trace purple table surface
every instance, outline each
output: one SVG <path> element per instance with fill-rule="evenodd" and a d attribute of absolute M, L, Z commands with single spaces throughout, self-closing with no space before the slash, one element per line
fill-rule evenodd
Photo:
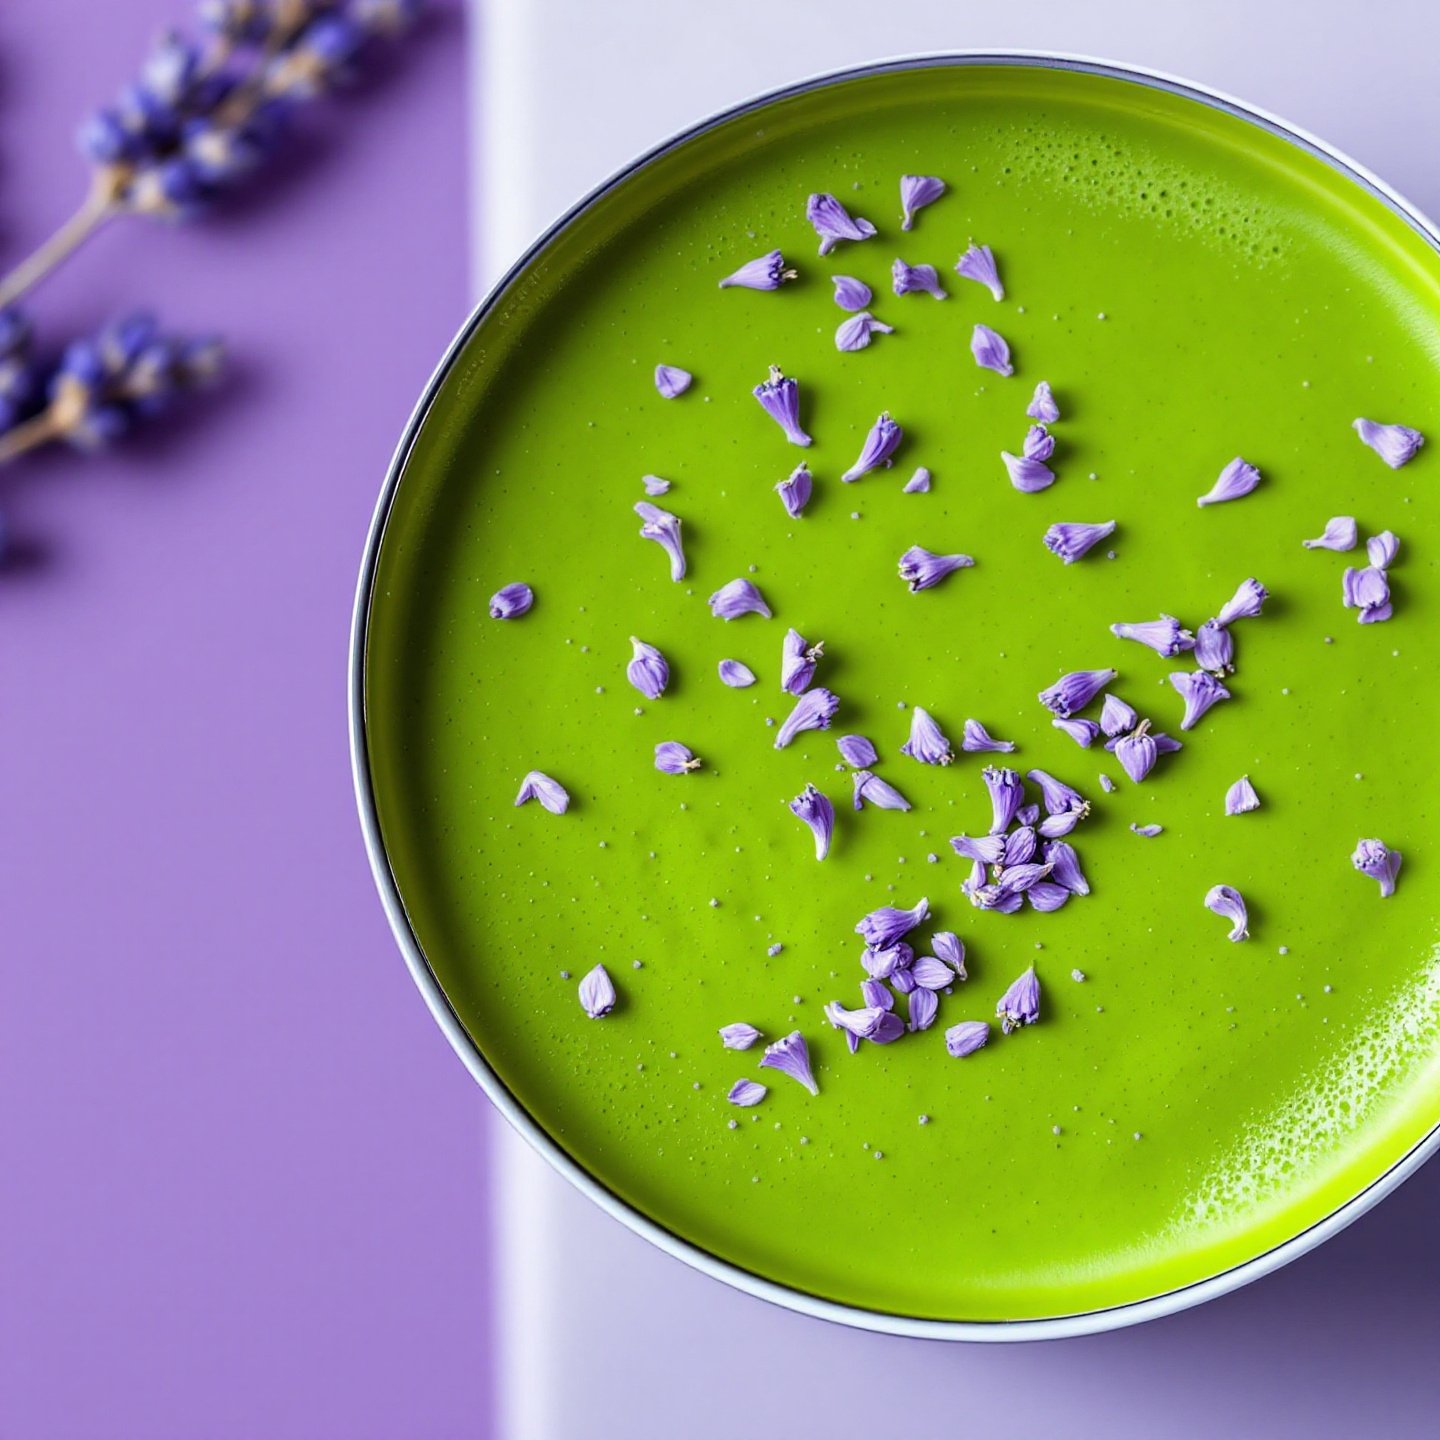
<path fill-rule="evenodd" d="M 346 646 L 354 577 L 380 479 L 410 406 L 467 307 L 464 16 L 444 9 L 376 78 L 304 122 L 293 153 L 227 214 L 184 228 L 120 222 L 35 295 L 36 320 L 56 337 L 145 302 L 179 328 L 221 331 L 233 346 L 234 382 L 109 459 L 41 458 L 0 475 L 15 554 L 0 579 L 0 902 L 7 942 L 0 970 L 0 1434 L 7 1440 L 255 1440 L 470 1437 L 489 1431 L 482 1097 L 437 1034 L 397 956 L 375 897 L 355 818 L 345 736 Z M 124 83 L 161 25 L 190 17 L 184 0 L 15 0 L 0 13 L 0 263 L 16 258 L 77 202 L 85 177 L 71 140 L 78 116 Z"/>

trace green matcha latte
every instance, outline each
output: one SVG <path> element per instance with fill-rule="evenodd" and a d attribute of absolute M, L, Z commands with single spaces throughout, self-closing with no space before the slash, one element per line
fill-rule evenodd
<path fill-rule="evenodd" d="M 1386 1172 L 1437 1123 L 1433 784 L 1440 685 L 1432 662 L 1440 505 L 1433 450 L 1393 470 L 1351 430 L 1356 416 L 1435 429 L 1440 269 L 1430 244 L 1372 194 L 1292 143 L 1192 101 L 1114 78 L 998 65 L 870 75 L 784 99 L 691 138 L 606 193 L 535 257 L 468 337 L 422 423 L 385 525 L 365 641 L 366 762 L 387 857 L 415 937 L 473 1044 L 545 1134 L 621 1199 L 685 1241 L 771 1281 L 848 1305 L 920 1318 L 995 1320 L 1061 1315 L 1143 1299 L 1216 1274 L 1296 1236 Z M 1050 913 L 976 909 L 950 837 L 987 833 L 989 764 L 1044 769 L 1092 802 L 1071 836 L 1091 890 Z M 823 1007 L 861 1005 L 861 916 L 928 897 L 930 916 L 909 938 L 920 956 L 937 929 L 964 941 L 968 976 L 940 993 L 933 1027 L 851 1053 Z M 1192 632 L 1252 576 L 1270 592 L 1260 616 L 1237 623 L 1229 696 L 1184 733 L 1171 673 L 1195 664 L 1114 636 L 1111 625 L 1173 614 Z M 1114 667 L 1110 691 L 1185 745 L 1136 785 L 1101 741 L 1081 749 L 1036 697 L 1066 671 Z M 814 680 L 840 698 L 832 727 L 773 744 L 796 699 L 780 690 L 781 644 L 789 628 L 825 646 Z M 1387 528 L 1402 542 L 1388 573 L 1393 618 L 1365 626 L 1342 603 L 1342 575 Z M 1013 488 L 1001 452 L 1019 453 L 1038 381 L 1055 390 L 1053 484 L 1034 495 Z M 911 810 L 855 809 L 836 737 L 859 733 Z M 835 275 L 863 281 L 888 332 L 853 354 L 836 349 Z M 682 518 L 687 574 L 678 584 L 634 512 L 646 474 L 672 482 L 653 503 Z M 751 393 L 775 364 L 800 382 L 808 449 L 793 447 Z M 827 191 L 879 231 L 819 257 L 805 197 Z M 1031 964 L 1041 985 L 1039 1022 L 1001 1036 L 996 1003 Z M 900 753 L 918 705 L 954 740 L 954 763 L 928 766 Z M 882 411 L 904 428 L 893 465 L 841 484 Z M 770 293 L 717 284 L 740 264 L 776 248 L 798 277 Z M 1116 531 L 1070 565 L 1041 543 L 1052 524 L 1116 521 Z M 976 561 L 916 594 L 896 574 L 910 546 Z M 759 1064 L 765 1042 L 801 1032 L 820 1093 Z M 1405 857 L 1393 897 L 1350 863 L 1361 837 L 1381 837 Z M 670 683 L 653 701 L 626 682 L 632 635 L 664 652 Z M 826 859 L 787 806 L 812 783 L 838 816 Z M 707 599 L 736 578 L 757 585 L 774 614 L 716 619 Z M 898 181 L 905 173 L 942 177 L 947 190 L 901 230 Z M 891 291 L 895 258 L 935 265 L 947 299 Z M 972 240 L 994 249 L 1004 300 L 953 270 Z M 1263 477 L 1242 499 L 1196 506 L 1236 455 Z M 1302 547 L 1335 516 L 1356 516 L 1362 548 L 1348 554 Z M 978 367 L 970 349 L 977 322 L 1009 342 L 1013 376 Z M 577 1000 L 577 982 L 603 963 L 618 1003 L 597 1020 Z M 564 785 L 567 812 L 513 802 L 532 769 Z M 510 621 L 489 618 L 489 597 L 515 581 L 534 587 L 534 608 Z M 1201 902 L 1220 883 L 1248 902 L 1248 940 Z M 793 519 L 774 488 L 804 458 L 814 497 Z M 954 1059 L 944 1032 L 967 1019 L 991 1022 L 988 1045 Z M 1012 755 L 961 752 L 967 717 L 1018 747 Z M 678 776 L 656 770 L 655 746 L 675 741 L 703 762 Z M 754 1050 L 726 1050 L 717 1032 L 742 1021 L 764 1033 Z M 1227 816 L 1226 790 L 1245 775 L 1261 807 Z M 656 393 L 661 363 L 695 376 L 675 399 Z M 750 1109 L 726 1101 L 742 1076 L 769 1087 Z M 723 659 L 750 667 L 753 687 L 721 684 Z M 929 492 L 902 488 L 923 465 Z"/>

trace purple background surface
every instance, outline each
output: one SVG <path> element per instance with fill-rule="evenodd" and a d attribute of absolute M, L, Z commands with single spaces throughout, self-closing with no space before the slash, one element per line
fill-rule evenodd
<path fill-rule="evenodd" d="M 7 1440 L 434 1437 L 484 1434 L 487 1402 L 482 1098 L 437 1034 L 395 952 L 372 888 L 353 810 L 345 735 L 345 648 L 355 570 L 380 480 L 407 411 L 466 308 L 464 19 L 447 10 L 377 79 L 304 123 L 296 153 L 235 211 L 188 229 L 122 221 L 36 294 L 36 318 L 52 335 L 93 324 L 138 301 L 152 304 L 178 328 L 217 329 L 233 344 L 234 382 L 155 435 L 98 462 L 58 454 L 0 475 L 0 500 L 19 553 L 0 579 L 0 899 L 7 940 L 0 970 L 0 1434 Z M 70 141 L 77 117 L 126 79 L 160 25 L 188 14 L 182 0 L 15 0 L 0 11 L 0 258 L 14 258 L 77 202 L 85 175 Z"/>

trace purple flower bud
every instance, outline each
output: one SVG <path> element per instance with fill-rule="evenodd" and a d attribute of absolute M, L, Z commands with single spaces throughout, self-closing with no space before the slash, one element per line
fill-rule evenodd
<path fill-rule="evenodd" d="M 491 618 L 500 619 L 510 619 L 524 615 L 532 608 L 534 601 L 534 593 L 530 586 L 521 581 L 504 586 L 491 597 L 488 608 Z"/>
<path fill-rule="evenodd" d="M 910 968 L 914 959 L 914 952 L 911 946 L 901 940 L 884 947 L 867 946 L 862 953 L 861 962 L 870 978 L 880 980 L 892 979 Z"/>
<path fill-rule="evenodd" d="M 130 162 L 138 158 L 142 148 L 140 139 L 121 120 L 112 108 L 101 108 L 91 113 L 80 126 L 76 136 L 76 143 L 83 156 L 94 164 L 108 166 Z"/>
<path fill-rule="evenodd" d="M 957 273 L 985 286 L 997 302 L 1004 299 L 1004 289 L 998 273 L 998 269 L 990 247 L 972 243 L 961 256 L 954 267 Z"/>
<path fill-rule="evenodd" d="M 1041 880 L 1032 885 L 1025 893 L 1025 899 L 1035 910 L 1045 913 L 1051 913 L 1067 904 L 1072 893 L 1063 886 L 1051 880 Z"/>
<path fill-rule="evenodd" d="M 1052 816 L 1069 812 L 1087 805 L 1085 799 L 1072 787 L 1040 769 L 1033 769 L 1026 773 L 1029 780 L 1040 788 L 1046 814 Z"/>
<path fill-rule="evenodd" d="M 1055 423 L 1060 417 L 1059 408 L 1055 401 L 1049 383 L 1042 380 L 1037 384 L 1031 401 L 1026 411 L 1028 417 L 1047 425 Z"/>
<path fill-rule="evenodd" d="M 856 811 L 868 804 L 885 810 L 908 811 L 912 805 L 897 789 L 871 771 L 863 768 L 853 772 L 853 804 Z"/>
<path fill-rule="evenodd" d="M 992 370 L 1002 376 L 1008 377 L 1014 373 L 1009 346 L 999 334 L 986 325 L 977 323 L 972 333 L 971 350 L 977 365 Z"/>
<path fill-rule="evenodd" d="M 1072 672 L 1064 675 L 1049 688 L 1039 693 L 1039 701 L 1060 718 L 1069 718 L 1073 713 L 1086 707 L 1098 692 L 1116 677 L 1117 673 L 1113 668 Z"/>
<path fill-rule="evenodd" d="M 1105 694 L 1103 701 L 1099 727 L 1107 737 L 1115 737 L 1127 733 L 1135 727 L 1139 720 L 1137 712 L 1129 704 L 1113 694 Z"/>
<path fill-rule="evenodd" d="M 1019 1028 L 1035 1023 L 1039 1019 L 1040 999 L 1039 983 L 1033 965 L 1014 981 L 997 1004 L 996 1013 L 1002 1024 L 1002 1032 L 1007 1035 Z"/>
<path fill-rule="evenodd" d="M 781 690 L 792 695 L 799 695 L 809 688 L 815 673 L 818 659 L 824 655 L 824 641 L 812 645 L 792 627 L 783 639 L 780 673 Z"/>
<path fill-rule="evenodd" d="M 933 587 L 956 569 L 972 567 L 975 563 L 972 557 L 964 554 L 935 554 L 920 546 L 911 546 L 899 559 L 899 575 L 909 586 L 912 593 Z"/>
<path fill-rule="evenodd" d="M 760 1103 L 768 1092 L 764 1084 L 743 1078 L 736 1081 L 727 1094 L 728 1103 L 741 1107 L 752 1107 Z"/>
<path fill-rule="evenodd" d="M 1267 589 L 1252 577 L 1241 582 L 1231 600 L 1221 607 L 1216 619 L 1219 624 L 1227 627 L 1240 619 L 1258 617 L 1268 596 Z"/>
<path fill-rule="evenodd" d="M 1015 814 L 1015 824 L 1034 826 L 1039 820 L 1041 813 L 1041 806 L 1037 803 L 1031 802 L 1021 805 Z"/>
<path fill-rule="evenodd" d="M 1023 493 L 1037 493 L 1049 487 L 1055 480 L 1055 474 L 1042 461 L 1023 456 L 1016 456 L 1007 451 L 1001 451 L 1001 457 L 1013 487 Z"/>
<path fill-rule="evenodd" d="M 1347 567 L 1344 572 L 1342 586 L 1342 597 L 1345 608 L 1364 608 L 1385 603 L 1389 598 L 1388 581 L 1384 571 L 1371 566 L 1361 568 Z"/>
<path fill-rule="evenodd" d="M 953 969 L 958 980 L 963 981 L 967 978 L 965 959 L 965 946 L 953 932 L 939 931 L 932 936 L 931 946 L 934 956 Z"/>
<path fill-rule="evenodd" d="M 972 905 L 981 910 L 993 910 L 1003 914 L 1014 914 L 1024 905 L 1024 895 L 997 883 L 989 883 L 973 888 L 968 892 Z"/>
<path fill-rule="evenodd" d="M 1230 501 L 1247 495 L 1255 489 L 1261 478 L 1257 468 L 1237 456 L 1225 466 L 1210 491 L 1197 499 L 1197 505 L 1201 507 Z"/>
<path fill-rule="evenodd" d="M 789 1076 L 803 1086 L 813 1095 L 818 1094 L 818 1088 L 812 1073 L 807 1044 L 799 1031 L 795 1031 L 769 1045 L 759 1063 L 762 1068 L 776 1069 Z"/>
<path fill-rule="evenodd" d="M 1005 869 L 1031 861 L 1035 854 L 1037 846 L 1036 832 L 1032 826 L 1021 826 L 1010 831 L 1004 838 L 1004 847 L 1000 865 Z"/>
<path fill-rule="evenodd" d="M 1045 426 L 1037 423 L 1030 426 L 1022 443 L 1022 457 L 1028 460 L 1047 462 L 1053 455 L 1055 442 Z"/>
<path fill-rule="evenodd" d="M 905 1031 L 905 1024 L 891 1010 L 878 1006 L 869 1006 L 851 1011 L 837 1002 L 829 1002 L 824 1008 L 825 1017 L 833 1027 L 844 1031 L 855 1040 L 869 1040 L 876 1043 L 890 1043 Z"/>
<path fill-rule="evenodd" d="M 991 836 L 1000 834 L 1008 829 L 1023 801 L 1023 783 L 1017 771 L 1008 768 L 986 767 L 982 772 L 982 777 L 989 793 L 992 805 Z"/>
<path fill-rule="evenodd" d="M 861 241 L 873 237 L 876 232 L 874 225 L 861 217 L 852 217 L 833 194 L 817 193 L 809 196 L 806 208 L 806 216 L 820 238 L 819 255 L 829 254 L 840 240 Z"/>
<path fill-rule="evenodd" d="M 1182 743 L 1161 732 L 1152 732 L 1152 737 L 1155 741 L 1158 753 L 1162 755 L 1176 752 L 1183 748 Z"/>
<path fill-rule="evenodd" d="M 694 378 L 691 373 L 679 367 L 665 364 L 656 365 L 654 376 L 655 387 L 662 398 L 671 399 L 676 398 L 690 388 Z"/>
<path fill-rule="evenodd" d="M 1162 657 L 1169 658 L 1194 648 L 1194 636 L 1183 628 L 1175 617 L 1163 614 L 1158 620 L 1135 623 L 1119 623 L 1110 625 L 1111 632 L 1119 638 L 1135 641 L 1151 648 Z"/>
<path fill-rule="evenodd" d="M 659 649 L 631 636 L 633 656 L 627 667 L 626 674 L 630 684 L 649 700 L 657 700 L 663 693 L 669 681 L 669 667 L 665 657 Z"/>
<path fill-rule="evenodd" d="M 789 803 L 790 811 L 811 829 L 814 838 L 817 860 L 824 860 L 828 854 L 834 827 L 835 814 L 832 802 L 812 784 L 807 784 L 803 792 Z"/>
<path fill-rule="evenodd" d="M 1050 880 L 1076 895 L 1084 896 L 1090 894 L 1090 887 L 1080 867 L 1077 854 L 1071 845 L 1063 840 L 1052 840 L 1045 845 L 1042 852 L 1044 860 L 1050 867 Z"/>
<path fill-rule="evenodd" d="M 912 230 L 915 213 L 922 208 L 938 199 L 946 190 L 945 182 L 936 177 L 911 175 L 902 175 L 900 182 L 900 194 L 902 209 L 902 230 Z"/>
<path fill-rule="evenodd" d="M 1323 532 L 1319 537 L 1302 541 L 1303 548 L 1312 549 L 1320 548 L 1335 551 L 1347 551 L 1354 548 L 1358 539 L 1358 531 L 1354 517 L 1332 517 L 1327 523 Z"/>
<path fill-rule="evenodd" d="M 1089 802 L 1083 801 L 1063 810 L 1047 815 L 1038 825 L 1039 834 L 1046 839 L 1060 838 L 1071 833 L 1081 820 L 1087 818 L 1090 812 Z"/>
<path fill-rule="evenodd" d="M 1230 921 L 1232 926 L 1227 938 L 1233 942 L 1243 941 L 1249 937 L 1247 908 L 1244 899 L 1237 890 L 1227 885 L 1215 885 L 1204 896 L 1205 907 L 1214 913 Z"/>
<path fill-rule="evenodd" d="M 786 510 L 791 518 L 798 518 L 811 497 L 813 486 L 812 477 L 806 463 L 802 462 L 791 474 L 788 478 L 777 483 L 774 487 L 779 495 Z"/>
<path fill-rule="evenodd" d="M 940 301 L 948 297 L 941 284 L 935 266 L 928 264 L 911 266 L 897 256 L 892 265 L 892 286 L 895 296 L 901 296 L 916 292 L 925 292 Z"/>
<path fill-rule="evenodd" d="M 867 914 L 854 928 L 873 949 L 883 949 L 892 946 L 912 930 L 924 922 L 929 913 L 928 899 L 922 897 L 913 908 L 908 910 L 889 906 L 883 906 Z"/>
<path fill-rule="evenodd" d="M 1194 650 L 1194 658 L 1199 668 L 1219 675 L 1233 672 L 1234 642 L 1229 630 L 1214 618 L 1203 623 L 1196 631 Z"/>
<path fill-rule="evenodd" d="M 863 1005 L 888 1011 L 893 1010 L 895 1003 L 893 994 L 882 981 L 872 978 L 868 978 L 860 984 Z"/>
<path fill-rule="evenodd" d="M 853 277 L 838 275 L 832 277 L 834 286 L 834 301 L 842 309 L 852 312 L 861 311 L 867 308 L 873 296 L 871 288 L 863 282 Z"/>
<path fill-rule="evenodd" d="M 865 769 L 877 763 L 878 755 L 874 745 L 866 736 L 855 734 L 848 734 L 837 737 L 837 747 L 845 763 L 857 769 Z"/>
<path fill-rule="evenodd" d="M 891 977 L 890 982 L 896 993 L 908 995 L 914 991 L 917 987 L 912 971 L 908 969 L 896 969 Z"/>
<path fill-rule="evenodd" d="M 748 1050 L 760 1037 L 762 1032 L 747 1023 L 737 1022 L 720 1028 L 719 1032 L 724 1048 L 732 1050 Z"/>
<path fill-rule="evenodd" d="M 779 425 L 790 443 L 801 446 L 809 446 L 813 440 L 799 425 L 799 384 L 795 379 L 785 377 L 778 367 L 771 365 L 768 379 L 755 387 L 753 393 L 763 409 Z"/>
<path fill-rule="evenodd" d="M 758 588 L 747 578 L 738 578 L 728 583 L 711 595 L 708 602 L 713 616 L 729 621 L 749 613 L 755 613 L 770 619 L 772 613 Z"/>
<path fill-rule="evenodd" d="M 1400 543 L 1398 537 L 1392 531 L 1386 530 L 1368 539 L 1366 543 L 1367 557 L 1371 566 L 1383 570 L 1393 564 L 1398 553 Z"/>
<path fill-rule="evenodd" d="M 1351 859 L 1356 870 L 1378 881 L 1382 898 L 1387 898 L 1394 893 L 1397 878 L 1402 862 L 1401 852 L 1390 849 L 1379 839 L 1361 839 Z"/>
<path fill-rule="evenodd" d="M 1260 805 L 1259 797 L 1247 776 L 1243 776 L 1229 787 L 1226 793 L 1224 807 L 1226 816 L 1237 815 L 1258 809 Z"/>
<path fill-rule="evenodd" d="M 953 837 L 950 842 L 956 853 L 981 865 L 997 865 L 1003 863 L 1007 845 L 1006 837 L 997 831 L 993 831 L 988 836 L 976 838 L 962 835 Z M 1014 774 L 1016 772 L 997 772 Z"/>
<path fill-rule="evenodd" d="M 1077 523 L 1056 523 L 1046 531 L 1043 540 L 1046 547 L 1068 565 L 1079 559 L 1101 540 L 1109 537 L 1116 530 L 1116 521 L 1095 524 Z"/>
<path fill-rule="evenodd" d="M 1101 732 L 1101 726 L 1093 721 L 1076 717 L 1069 718 L 1053 717 L 1051 723 L 1053 727 L 1065 733 L 1083 748 L 1089 748 Z"/>
<path fill-rule="evenodd" d="M 1019 864 L 1007 866 L 998 875 L 996 882 L 1002 889 L 1014 894 L 1023 894 L 1035 884 L 1045 879 L 1049 873 L 1049 866 L 1039 862 L 1027 862 Z"/>
<path fill-rule="evenodd" d="M 1169 677 L 1170 683 L 1184 699 L 1185 709 L 1180 729 L 1191 730 L 1198 721 L 1214 704 L 1230 698 L 1230 693 L 1223 684 L 1207 671 L 1192 672 L 1174 672 Z"/>
<path fill-rule="evenodd" d="M 563 814 L 568 807 L 570 797 L 564 787 L 543 772 L 530 771 L 525 776 L 514 804 L 518 807 L 532 799 L 537 800 L 544 809 L 554 814 Z"/>
<path fill-rule="evenodd" d="M 1353 421 L 1353 426 L 1364 443 L 1371 448 L 1393 469 L 1397 469 L 1410 461 L 1425 442 L 1420 432 L 1404 425 L 1394 424 L 1383 424 L 1360 418 Z"/>
<path fill-rule="evenodd" d="M 946 1048 L 949 1055 L 956 1058 L 964 1058 L 984 1047 L 989 1038 L 990 1027 L 987 1021 L 962 1021 L 947 1029 L 945 1033 Z"/>
<path fill-rule="evenodd" d="M 841 477 L 842 481 L 848 483 L 854 482 L 870 471 L 882 465 L 888 467 L 892 462 L 891 458 L 901 442 L 903 435 L 901 427 L 892 420 L 888 412 L 882 412 L 868 433 L 857 460 Z"/>
<path fill-rule="evenodd" d="M 1115 783 L 1108 774 L 1102 773 L 1099 777 L 1099 783 L 1103 792 L 1107 794 L 1114 793 L 1117 787 Z"/>
<path fill-rule="evenodd" d="M 719 288 L 737 287 L 763 291 L 773 291 L 785 282 L 796 278 L 796 271 L 787 268 L 781 252 L 777 249 L 748 262 L 719 282 Z"/>
<path fill-rule="evenodd" d="M 916 959 L 910 972 L 919 987 L 933 991 L 942 990 L 954 982 L 955 978 L 954 971 L 937 957 L 926 955 Z"/>
<path fill-rule="evenodd" d="M 1137 730 L 1119 739 L 1114 750 L 1116 758 L 1134 783 L 1140 783 L 1148 776 L 1156 761 L 1158 753 L 1154 740 L 1147 734 L 1148 722 L 1143 722 Z"/>
<path fill-rule="evenodd" d="M 962 750 L 968 753 L 980 753 L 991 752 L 1010 753 L 1016 749 L 1014 743 L 993 738 L 979 721 L 972 719 L 966 719 L 963 726 Z"/>
<path fill-rule="evenodd" d="M 907 1030 L 911 1032 L 924 1031 L 932 1025 L 938 1012 L 938 1001 L 933 991 L 922 987 L 918 987 L 908 995 L 908 1017 Z"/>
<path fill-rule="evenodd" d="M 874 333 L 888 334 L 893 333 L 893 327 L 879 320 L 868 311 L 862 311 L 840 322 L 835 334 L 835 347 L 842 352 L 854 352 L 868 347 Z"/>
<path fill-rule="evenodd" d="M 718 665 L 719 679 L 729 688 L 748 688 L 756 683 L 756 678 L 752 670 L 742 662 L 734 659 L 722 659 Z"/>
<path fill-rule="evenodd" d="M 953 749 L 950 742 L 931 715 L 921 707 L 917 706 L 912 708 L 910 734 L 909 739 L 899 747 L 901 753 L 926 765 L 949 765 L 954 759 Z"/>
<path fill-rule="evenodd" d="M 642 518 L 641 537 L 659 543 L 669 557 L 671 580 L 677 582 L 683 579 L 686 573 L 686 562 L 681 539 L 681 522 L 678 516 L 642 500 L 633 506 L 634 512 Z"/>
<path fill-rule="evenodd" d="M 603 964 L 598 964 L 583 977 L 578 986 L 579 1001 L 586 1014 L 592 1019 L 605 1017 L 614 1009 L 617 999 L 615 988 Z"/>
<path fill-rule="evenodd" d="M 656 744 L 654 755 L 655 768 L 667 774 L 680 775 L 688 773 L 700 768 L 701 762 L 686 745 L 680 742 L 667 741 Z"/>
<path fill-rule="evenodd" d="M 928 493 L 931 488 L 931 473 L 926 467 L 922 466 L 917 468 L 913 475 L 902 488 L 905 494 Z"/>
<path fill-rule="evenodd" d="M 815 687 L 799 697 L 791 713 L 779 727 L 773 748 L 786 748 L 797 734 L 814 729 L 828 729 L 839 705 L 838 697 L 824 687 Z"/>

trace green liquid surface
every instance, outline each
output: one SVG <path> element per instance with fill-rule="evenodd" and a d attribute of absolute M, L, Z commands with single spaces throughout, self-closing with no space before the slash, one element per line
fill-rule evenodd
<path fill-rule="evenodd" d="M 458 1016 L 495 1071 L 550 1137 L 623 1200 L 686 1240 L 761 1276 L 834 1301 L 914 1316 L 980 1320 L 1056 1316 L 1141 1299 L 1220 1273 L 1311 1226 L 1385 1172 L 1436 1123 L 1435 763 L 1436 445 L 1393 473 L 1349 429 L 1356 415 L 1435 429 L 1440 267 L 1426 242 L 1359 186 L 1289 143 L 1198 104 L 1115 79 L 999 66 L 885 74 L 787 100 L 692 139 L 609 193 L 534 262 L 477 329 L 442 386 L 410 456 L 381 547 L 366 658 L 369 759 L 383 836 L 413 930 Z M 972 715 L 1095 802 L 1073 839 L 1093 889 L 1059 913 L 1006 916 L 972 909 L 948 837 L 988 827 L 983 755 L 929 768 L 900 756 L 910 710 L 927 707 L 955 739 Z M 1263 618 L 1239 622 L 1232 692 L 1139 787 L 1098 746 L 1086 752 L 1052 727 L 1035 694 L 1066 670 L 1116 666 L 1115 692 L 1173 735 L 1182 711 L 1164 660 L 1107 629 L 1168 611 L 1198 626 L 1252 574 L 1272 591 Z M 922 897 L 969 948 L 969 980 L 943 997 L 933 1030 L 851 1056 L 821 1015 L 826 1000 L 859 1005 L 861 915 Z M 1392 622 L 1362 628 L 1340 602 L 1345 556 L 1300 548 L 1336 513 L 1402 536 Z M 775 751 L 780 643 L 788 625 L 827 647 L 817 679 L 842 697 L 835 728 Z M 1043 985 L 1041 1022 L 962 1061 L 946 1056 L 944 1028 L 993 1013 L 1009 981 L 1033 962 Z M 1032 388 L 1046 378 L 1061 404 L 1052 489 L 1018 494 L 998 456 L 1020 448 Z M 720 1045 L 718 1027 L 739 1020 L 810 1041 L 820 1096 Z M 834 737 L 866 733 L 912 812 L 853 812 Z M 856 355 L 834 349 L 833 274 L 863 278 L 893 333 Z M 632 510 L 647 471 L 675 482 L 662 504 L 682 517 L 691 572 L 677 585 Z M 803 208 L 810 190 L 830 190 L 881 232 L 820 260 Z M 750 394 L 773 362 L 800 379 L 811 450 L 790 447 Z M 916 596 L 896 578 L 896 557 L 913 544 L 974 555 L 977 565 Z M 802 273 L 775 294 L 717 289 L 720 276 L 774 246 Z M 840 818 L 824 864 L 785 804 L 811 781 L 833 798 Z M 895 468 L 839 483 L 881 409 L 906 430 Z M 1068 568 L 1040 544 L 1051 522 L 1115 520 L 1117 535 Z M 1386 902 L 1348 858 L 1360 836 L 1379 836 L 1406 856 L 1397 895 Z M 632 634 L 670 657 L 671 688 L 651 703 L 625 682 Z M 775 618 L 713 619 L 706 597 L 738 575 L 761 586 Z M 1237 453 L 1264 472 L 1253 496 L 1202 511 L 1194 502 Z M 1002 304 L 950 269 L 971 238 L 993 246 L 1008 290 Z M 896 183 L 903 172 L 941 175 L 951 190 L 901 232 Z M 1201 898 L 1222 881 L 1250 900 L 1252 939 L 1235 945 Z M 511 804 L 528 769 L 556 776 L 574 797 L 566 816 Z M 977 320 L 1008 338 L 1018 370 L 1007 380 L 974 366 L 968 340 Z M 621 991 L 614 1014 L 592 1022 L 577 1003 L 575 982 L 599 960 Z M 951 298 L 889 293 L 894 256 L 939 266 Z M 817 478 L 804 519 L 788 519 L 772 487 L 803 457 Z M 487 618 L 487 597 L 515 579 L 535 586 L 534 611 L 508 624 Z M 700 773 L 674 778 L 652 768 L 660 740 L 682 740 L 704 759 Z M 662 401 L 651 373 L 664 360 L 696 373 L 690 393 Z M 1223 794 L 1244 773 L 1263 797 L 1258 813 L 1226 818 Z M 736 1111 L 724 1097 L 741 1075 L 771 1084 L 761 1106 Z M 758 686 L 727 690 L 715 672 L 724 656 L 752 666 Z M 900 492 L 919 464 L 935 476 L 931 494 Z"/>

